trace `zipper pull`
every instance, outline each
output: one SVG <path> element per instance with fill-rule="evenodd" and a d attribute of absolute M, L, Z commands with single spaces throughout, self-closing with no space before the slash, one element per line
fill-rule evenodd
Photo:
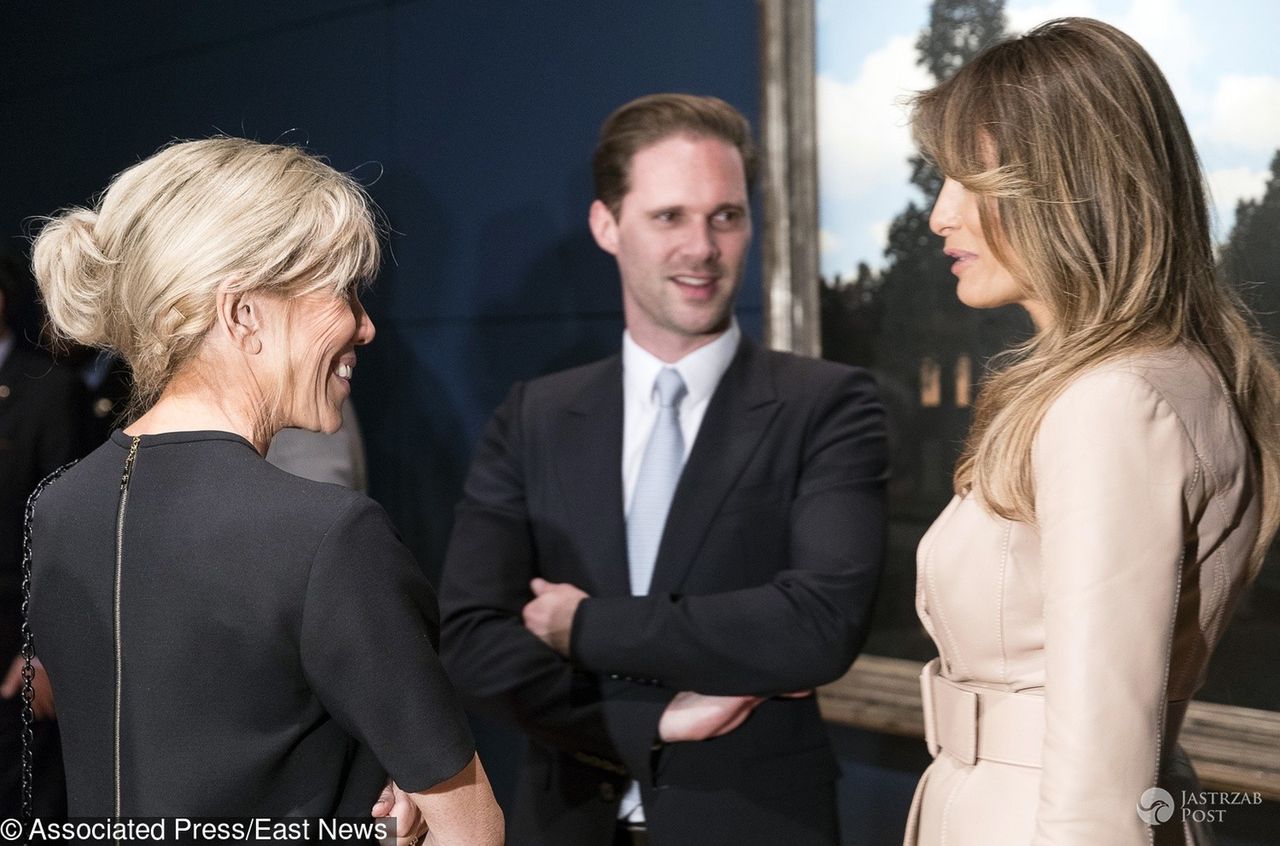
<path fill-rule="evenodd" d="M 128 486 L 140 441 L 140 436 L 133 436 L 128 454 L 126 460 L 120 484 L 120 490 L 124 491 Z"/>

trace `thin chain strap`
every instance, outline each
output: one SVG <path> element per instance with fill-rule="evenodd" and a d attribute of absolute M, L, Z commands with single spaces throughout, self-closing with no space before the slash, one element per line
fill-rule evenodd
<path fill-rule="evenodd" d="M 29 497 L 24 512 L 22 573 L 21 628 L 23 666 L 22 670 L 21 709 L 22 723 L 21 784 L 22 820 L 28 824 L 34 818 L 33 801 L 33 761 L 32 756 L 34 715 L 32 705 L 34 694 L 33 682 L 34 670 L 32 663 L 34 655 L 33 638 L 29 623 L 29 607 L 31 588 L 32 558 L 32 530 L 34 510 L 37 500 L 47 486 L 78 461 L 71 461 L 58 468 L 39 482 Z"/>

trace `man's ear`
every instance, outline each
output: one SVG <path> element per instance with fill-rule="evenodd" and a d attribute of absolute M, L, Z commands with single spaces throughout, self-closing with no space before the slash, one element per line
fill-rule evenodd
<path fill-rule="evenodd" d="M 256 355 L 261 352 L 264 321 L 263 307 L 264 299 L 255 292 L 231 292 L 224 286 L 217 292 L 217 321 L 219 330 L 234 346 L 247 354 Z"/>
<path fill-rule="evenodd" d="M 596 242 L 601 249 L 610 254 L 616 256 L 618 249 L 618 223 L 611 210 L 601 201 L 597 199 L 591 205 L 589 212 L 589 226 Z"/>

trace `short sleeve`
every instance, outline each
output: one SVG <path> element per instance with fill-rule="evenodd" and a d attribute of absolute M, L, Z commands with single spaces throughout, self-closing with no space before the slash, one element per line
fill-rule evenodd
<path fill-rule="evenodd" d="M 327 532 L 317 549 L 309 578 L 302 623 L 301 652 L 305 675 L 326 710 L 354 737 L 366 744 L 400 787 L 409 792 L 421 792 L 457 774 L 470 762 L 475 752 L 467 721 L 437 655 L 439 614 L 434 590 L 398 537 L 384 511 L 370 499 L 357 496 Z"/>

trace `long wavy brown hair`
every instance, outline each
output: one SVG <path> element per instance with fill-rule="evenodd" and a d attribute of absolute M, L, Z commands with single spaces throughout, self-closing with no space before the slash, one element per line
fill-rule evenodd
<path fill-rule="evenodd" d="M 1141 45 L 1114 27 L 1089 18 L 1066 18 L 1045 23 L 1022 36 L 991 46 L 946 81 L 913 99 L 912 127 L 920 151 L 944 173 L 981 197 L 980 218 L 991 249 L 1053 317 L 1031 340 L 997 358 L 975 405 L 973 422 L 953 479 L 958 493 L 974 490 L 989 509 L 1004 518 L 1035 522 L 1032 444 L 1045 410 L 1076 375 L 1114 357 L 1181 344 L 1205 351 L 1221 373 L 1252 442 L 1261 473 L 1263 521 L 1253 561 L 1255 573 L 1280 520 L 1280 374 L 1248 311 L 1216 272 L 1202 170 L 1182 114 L 1161 71 Z"/>

